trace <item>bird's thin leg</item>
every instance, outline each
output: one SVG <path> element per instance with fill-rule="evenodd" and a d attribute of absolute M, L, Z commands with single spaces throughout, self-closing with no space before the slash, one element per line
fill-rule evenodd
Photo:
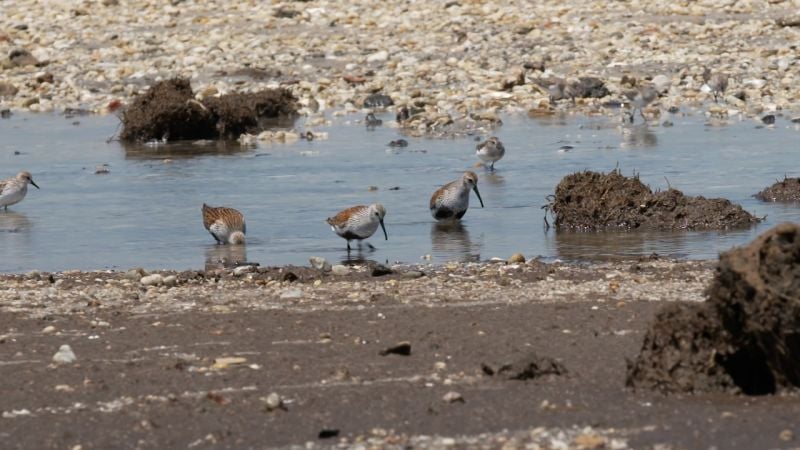
<path fill-rule="evenodd" d="M 490 171 L 494 171 L 494 162 L 492 162 L 490 166 Z"/>
<path fill-rule="evenodd" d="M 348 254 L 349 254 L 351 250 L 350 242 L 348 239 L 347 244 L 347 248 Z"/>

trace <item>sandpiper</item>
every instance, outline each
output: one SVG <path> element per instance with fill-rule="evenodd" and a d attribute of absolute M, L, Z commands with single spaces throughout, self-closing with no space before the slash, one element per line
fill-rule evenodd
<path fill-rule="evenodd" d="M 492 136 L 485 141 L 480 143 L 476 147 L 476 154 L 481 160 L 490 164 L 490 170 L 494 171 L 494 163 L 502 159 L 505 153 L 505 148 L 501 141 L 496 137 Z"/>
<path fill-rule="evenodd" d="M 26 171 L 20 171 L 15 177 L 0 181 L 0 206 L 3 206 L 6 211 L 9 206 L 19 202 L 27 195 L 27 186 L 29 182 L 39 190 L 39 186 L 33 181 L 30 173 Z"/>
<path fill-rule="evenodd" d="M 451 182 L 438 189 L 432 196 L 430 202 L 430 210 L 432 215 L 436 220 L 461 219 L 467 211 L 469 204 L 469 191 L 474 190 L 483 208 L 484 205 L 477 187 L 478 175 L 471 171 L 466 171 L 460 179 Z"/>
<path fill-rule="evenodd" d="M 643 111 L 644 106 L 645 107 L 658 97 L 658 93 L 654 86 L 647 84 L 634 90 L 626 91 L 624 95 L 632 105 L 633 109 L 630 114 L 630 122 L 633 123 L 636 110 L 638 109 L 642 118 L 646 121 Z"/>
<path fill-rule="evenodd" d="M 350 240 L 358 240 L 360 245 L 361 240 L 366 239 L 373 235 L 377 229 L 378 225 L 382 228 L 386 241 L 388 237 L 384 224 L 384 219 L 386 211 L 382 204 L 372 204 L 368 206 L 364 205 L 354 206 L 341 211 L 334 216 L 326 219 L 326 221 L 334 232 L 341 237 L 347 240 L 347 247 L 348 253 L 351 249 L 350 244 Z M 371 245 L 367 244 L 371 248 L 375 248 Z"/>
<path fill-rule="evenodd" d="M 706 68 L 703 73 L 703 79 L 705 83 L 711 91 L 714 97 L 714 101 L 718 102 L 719 97 L 722 96 L 727 88 L 728 82 L 728 75 L 723 73 L 712 73 L 710 69 Z"/>
<path fill-rule="evenodd" d="M 243 215 L 237 210 L 225 207 L 210 207 L 204 203 L 202 207 L 203 221 L 204 226 L 216 240 L 218 244 L 245 244 L 246 225 Z"/>

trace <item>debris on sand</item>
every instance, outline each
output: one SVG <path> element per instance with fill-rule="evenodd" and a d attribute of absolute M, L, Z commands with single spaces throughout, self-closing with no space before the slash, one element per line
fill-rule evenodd
<path fill-rule="evenodd" d="M 699 392 L 722 391 L 758 395 L 770 394 L 800 387 L 800 224 L 780 224 L 763 234 L 747 246 L 734 249 L 721 255 L 715 278 L 707 292 L 708 302 L 697 304 L 672 305 L 663 309 L 646 335 L 641 353 L 628 365 L 627 386 L 671 392 Z"/>
<path fill-rule="evenodd" d="M 726 229 L 747 227 L 757 223 L 761 220 L 727 199 L 707 199 L 701 196 L 687 196 L 673 187 L 665 191 L 654 192 L 639 180 L 638 176 L 624 177 L 618 169 L 607 174 L 590 171 L 578 172 L 564 177 L 557 186 L 551 203 L 545 206 L 555 216 L 555 228 L 582 231 L 610 229 L 632 229 L 641 228 L 667 230 L 685 229 L 690 230 Z"/>
<path fill-rule="evenodd" d="M 146 92 L 135 97 L 130 105 L 122 114 L 123 129 L 120 136 L 122 141 L 141 141 L 162 140 L 164 141 L 210 139 L 222 138 L 227 139 L 235 139 L 245 132 L 256 134 L 264 128 L 260 125 L 264 119 L 293 115 L 296 111 L 296 100 L 287 89 L 270 89 L 252 93 L 233 93 L 197 101 L 188 79 L 180 78 L 172 78 L 155 84 Z"/>
<path fill-rule="evenodd" d="M 754 195 L 754 197 L 762 201 L 769 202 L 800 202 L 800 177 L 796 178 L 790 178 L 784 177 L 784 180 L 777 182 Z"/>
<path fill-rule="evenodd" d="M 491 376 L 499 376 L 511 380 L 532 380 L 547 375 L 562 375 L 567 373 L 565 367 L 558 361 L 550 357 L 544 356 L 532 352 L 512 362 L 500 364 L 495 368 L 485 363 L 481 367 L 484 374 Z"/>

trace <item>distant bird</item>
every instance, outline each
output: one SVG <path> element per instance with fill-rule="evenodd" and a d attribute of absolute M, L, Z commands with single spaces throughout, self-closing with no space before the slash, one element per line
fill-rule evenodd
<path fill-rule="evenodd" d="M 706 68 L 703 73 L 703 79 L 705 83 L 711 91 L 714 97 L 714 101 L 718 102 L 719 97 L 723 95 L 728 85 L 728 75 L 723 73 L 712 73 L 710 69 Z"/>
<path fill-rule="evenodd" d="M 30 173 L 26 171 L 20 171 L 15 177 L 0 181 L 0 206 L 3 206 L 6 211 L 9 206 L 19 202 L 27 195 L 27 186 L 29 182 L 39 190 L 39 186 L 33 181 Z"/>
<path fill-rule="evenodd" d="M 451 182 L 447 184 L 435 191 L 430 200 L 430 210 L 433 217 L 437 220 L 445 220 L 449 219 L 458 220 L 464 216 L 469 206 L 469 198 L 470 190 L 474 190 L 483 208 L 484 205 L 477 187 L 478 175 L 471 171 L 466 171 L 460 179 Z"/>
<path fill-rule="evenodd" d="M 246 225 L 243 215 L 236 209 L 224 207 L 210 207 L 204 203 L 202 207 L 203 221 L 204 226 L 216 240 L 218 244 L 245 244 Z"/>
<path fill-rule="evenodd" d="M 384 224 L 384 219 L 386 211 L 383 205 L 375 203 L 368 206 L 364 205 L 354 206 L 341 211 L 334 216 L 326 219 L 326 221 L 337 235 L 347 240 L 347 247 L 348 253 L 351 249 L 350 244 L 350 240 L 359 240 L 359 246 L 361 241 L 368 238 L 374 234 L 380 224 L 386 240 L 388 240 L 388 236 Z M 372 245 L 367 244 L 371 248 L 375 249 Z"/>
<path fill-rule="evenodd" d="M 654 86 L 650 84 L 646 84 L 636 89 L 624 92 L 625 96 L 632 105 L 633 109 L 630 115 L 630 122 L 633 123 L 636 110 L 638 109 L 642 118 L 646 121 L 643 111 L 643 108 L 654 101 L 658 97 L 658 93 Z"/>
<path fill-rule="evenodd" d="M 501 141 L 496 137 L 492 136 L 485 141 L 480 143 L 476 147 L 476 154 L 483 162 L 490 163 L 490 170 L 494 171 L 494 163 L 502 159 L 505 153 L 505 148 Z"/>
<path fill-rule="evenodd" d="M 399 108 L 396 114 L 396 120 L 399 124 L 400 123 L 409 119 L 410 117 L 410 113 L 409 109 L 405 106 L 404 106 L 400 108 Z"/>
<path fill-rule="evenodd" d="M 374 113 L 370 112 L 366 116 L 364 121 L 368 129 L 369 128 L 374 128 L 378 126 L 382 125 L 382 120 L 377 118 Z"/>

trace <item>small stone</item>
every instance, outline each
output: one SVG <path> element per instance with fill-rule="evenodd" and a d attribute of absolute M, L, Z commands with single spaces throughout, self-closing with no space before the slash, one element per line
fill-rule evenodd
<path fill-rule="evenodd" d="M 340 276 L 349 274 L 350 270 L 347 266 L 339 264 L 332 266 L 331 270 L 334 275 L 338 275 Z"/>
<path fill-rule="evenodd" d="M 54 326 L 50 325 L 41 330 L 42 334 L 51 334 L 55 332 L 56 330 L 56 328 Z"/>
<path fill-rule="evenodd" d="M 459 393 L 455 391 L 449 391 L 442 397 L 443 401 L 447 402 L 448 403 L 453 403 L 457 402 L 464 403 L 465 401 L 462 395 Z"/>
<path fill-rule="evenodd" d="M 400 139 L 396 140 L 393 140 L 389 142 L 388 146 L 391 147 L 395 147 L 399 148 L 406 147 L 410 144 L 407 143 L 409 142 L 404 139 Z"/>
<path fill-rule="evenodd" d="M 424 274 L 423 272 L 419 271 L 411 270 L 413 271 L 408 271 L 403 273 L 401 277 L 409 279 L 415 279 L 420 278 L 425 275 Z"/>
<path fill-rule="evenodd" d="M 10 83 L 0 82 L 0 97 L 12 97 L 16 95 L 18 91 L 17 87 Z"/>
<path fill-rule="evenodd" d="M 169 276 L 163 278 L 163 284 L 166 286 L 170 286 L 170 287 L 178 285 L 177 284 L 177 276 L 173 275 L 169 275 Z"/>
<path fill-rule="evenodd" d="M 339 429 L 327 428 L 323 428 L 325 429 L 320 430 L 318 434 L 318 438 L 321 439 L 326 439 L 336 437 L 339 435 L 340 431 Z"/>
<path fill-rule="evenodd" d="M 526 261 L 525 256 L 520 253 L 515 253 L 511 255 L 507 261 L 510 265 L 511 264 L 525 263 Z"/>
<path fill-rule="evenodd" d="M 371 192 L 377 191 L 379 190 L 378 186 L 376 186 L 372 185 L 374 186 L 369 186 L 367 190 Z"/>
<path fill-rule="evenodd" d="M 383 94 L 373 94 L 364 99 L 363 106 L 366 108 L 383 108 L 394 105 L 394 102 L 390 96 Z"/>
<path fill-rule="evenodd" d="M 783 429 L 779 434 L 779 438 L 783 441 L 789 441 L 793 440 L 793 434 L 792 430 L 787 429 Z"/>
<path fill-rule="evenodd" d="M 384 265 L 380 264 L 377 264 L 373 269 L 371 273 L 372 277 L 378 277 L 388 275 L 394 272 L 388 267 Z"/>
<path fill-rule="evenodd" d="M 390 354 L 395 354 L 405 356 L 409 356 L 411 353 L 411 345 L 409 341 L 404 341 L 395 345 L 383 350 L 379 353 L 382 357 Z"/>
<path fill-rule="evenodd" d="M 666 75 L 660 74 L 653 77 L 652 82 L 654 88 L 659 92 L 663 93 L 669 89 L 671 83 L 670 79 Z"/>
<path fill-rule="evenodd" d="M 283 402 L 279 394 L 272 392 L 266 397 L 262 399 L 264 401 L 266 410 L 269 411 L 273 411 L 279 409 L 283 407 Z"/>
<path fill-rule="evenodd" d="M 96 166 L 94 174 L 109 174 L 110 172 L 109 166 L 107 164 L 104 164 Z"/>
<path fill-rule="evenodd" d="M 52 359 L 55 363 L 64 364 L 68 364 L 74 362 L 77 358 L 75 354 L 71 348 L 68 344 L 63 344 L 65 345 L 61 345 L 57 353 L 55 353 Z"/>
<path fill-rule="evenodd" d="M 247 362 L 247 359 L 243 357 L 221 357 L 215 359 L 212 368 L 220 370 L 225 369 L 232 365 L 243 364 Z"/>
<path fill-rule="evenodd" d="M 55 391 L 60 392 L 74 392 L 75 390 L 74 388 L 68 385 L 64 384 L 60 384 L 55 386 Z"/>
<path fill-rule="evenodd" d="M 331 265 L 324 257 L 313 256 L 308 259 L 310 263 L 313 268 L 327 272 L 331 271 Z"/>
<path fill-rule="evenodd" d="M 23 49 L 13 49 L 9 54 L 9 59 L 11 63 L 15 66 L 19 67 L 31 65 L 39 65 L 40 61 L 36 58 L 29 52 Z"/>
<path fill-rule="evenodd" d="M 253 272 L 254 268 L 254 266 L 250 265 L 246 265 L 244 266 L 239 266 L 233 269 L 233 275 L 237 277 L 239 277 L 247 273 Z"/>
<path fill-rule="evenodd" d="M 38 280 L 41 278 L 41 274 L 38 270 L 33 270 L 25 274 L 25 278 L 29 280 Z"/>
<path fill-rule="evenodd" d="M 154 274 L 145 276 L 140 279 L 141 284 L 147 286 L 159 285 L 163 284 L 163 276 L 159 274 Z"/>
<path fill-rule="evenodd" d="M 284 291 L 280 294 L 280 298 L 283 299 L 294 299 L 301 298 L 303 297 L 303 293 L 301 290 L 297 289 L 289 289 Z"/>
<path fill-rule="evenodd" d="M 776 119 L 774 114 L 769 114 L 764 116 L 761 120 L 765 125 L 772 125 L 774 124 Z"/>
<path fill-rule="evenodd" d="M 140 268 L 134 268 L 136 269 L 131 269 L 126 272 L 123 278 L 133 281 L 140 281 L 142 277 L 143 277 L 148 274 L 142 269 Z"/>
<path fill-rule="evenodd" d="M 606 448 L 606 438 L 593 434 L 588 434 L 584 433 L 576 437 L 574 441 L 576 448 L 586 450 Z"/>
<path fill-rule="evenodd" d="M 366 57 L 367 62 L 383 62 L 388 60 L 389 56 L 388 51 L 384 50 L 383 50 L 371 54 Z"/>

